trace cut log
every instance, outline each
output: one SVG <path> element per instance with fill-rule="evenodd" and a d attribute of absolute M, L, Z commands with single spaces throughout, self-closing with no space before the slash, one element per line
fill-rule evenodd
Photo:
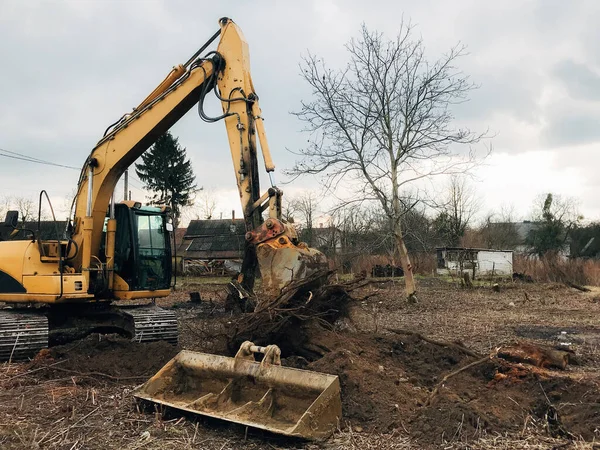
<path fill-rule="evenodd" d="M 513 345 L 500 348 L 497 355 L 501 358 L 513 362 L 530 364 L 542 368 L 554 368 L 565 369 L 569 362 L 569 352 L 536 345 L 524 342 L 520 342 Z"/>
<path fill-rule="evenodd" d="M 566 281 L 565 284 L 570 287 L 578 290 L 584 292 L 590 292 L 592 291 L 588 288 L 569 281 Z"/>

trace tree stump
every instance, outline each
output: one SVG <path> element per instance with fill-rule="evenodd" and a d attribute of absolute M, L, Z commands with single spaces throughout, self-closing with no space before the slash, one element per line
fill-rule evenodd
<path fill-rule="evenodd" d="M 469 288 L 473 288 L 473 284 L 471 280 L 470 274 L 467 272 L 463 272 L 463 276 L 462 281 L 464 287 Z"/>
<path fill-rule="evenodd" d="M 190 292 L 189 294 L 190 298 L 190 302 L 193 303 L 197 304 L 201 303 L 201 297 L 199 292 Z"/>
<path fill-rule="evenodd" d="M 540 346 L 525 342 L 521 342 L 513 345 L 500 348 L 497 354 L 500 358 L 513 362 L 530 364 L 542 368 L 554 368 L 565 369 L 569 362 L 569 352 Z"/>

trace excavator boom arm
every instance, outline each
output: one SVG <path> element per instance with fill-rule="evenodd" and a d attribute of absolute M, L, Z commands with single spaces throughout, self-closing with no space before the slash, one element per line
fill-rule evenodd
<path fill-rule="evenodd" d="M 81 250 L 75 263 L 84 271 L 93 270 L 94 262 L 99 260 L 104 222 L 116 184 L 124 172 L 159 136 L 165 132 L 198 102 L 201 118 L 210 122 L 221 119 L 225 121 L 236 179 L 248 230 L 258 227 L 263 223 L 261 214 L 271 197 L 281 197 L 281 191 L 272 188 L 262 196 L 260 192 L 256 139 L 258 133 L 267 171 L 274 171 L 274 166 L 269 151 L 257 97 L 251 80 L 248 46 L 239 27 L 229 19 L 220 19 L 221 28 L 201 50 L 220 35 L 217 51 L 204 58 L 198 57 L 199 52 L 184 65 L 177 65 L 148 97 L 130 114 L 125 116 L 100 140 L 87 159 L 80 176 L 75 206 L 75 227 L 73 237 Z M 217 94 L 223 106 L 223 115 L 218 118 L 207 117 L 202 108 L 203 97 L 217 84 L 218 88 Z M 269 202 L 270 216 L 279 219 L 281 215 L 280 200 Z M 111 255 L 106 255 L 107 261 L 111 262 Z"/>
<path fill-rule="evenodd" d="M 298 253 L 308 253 L 306 247 L 297 247 L 298 242 L 295 229 L 281 220 L 281 204 L 282 192 L 273 185 L 264 194 L 260 192 L 257 137 L 261 148 L 266 171 L 271 173 L 274 168 L 264 128 L 262 115 L 251 77 L 248 45 L 239 27 L 231 19 L 224 18 L 219 21 L 220 29 L 186 64 L 175 66 L 167 76 L 141 103 L 131 114 L 125 116 L 110 128 L 89 155 L 80 176 L 75 206 L 75 224 L 73 238 L 80 250 L 74 259 L 73 266 L 84 274 L 89 284 L 91 272 L 99 270 L 100 261 L 105 261 L 109 274 L 108 289 L 113 290 L 114 236 L 116 225 L 111 213 L 107 225 L 106 244 L 102 255 L 100 255 L 105 217 L 117 182 L 127 168 L 163 134 L 197 103 L 200 116 L 206 123 L 224 120 L 247 231 L 244 261 L 239 281 L 245 289 L 252 291 L 257 262 L 263 268 L 268 267 L 273 276 L 263 274 L 263 279 L 275 287 L 280 287 L 292 278 L 304 276 L 305 270 L 296 267 L 302 258 Z M 203 110 L 204 97 L 213 90 L 222 104 L 223 114 L 217 117 L 209 117 Z M 217 36 L 219 41 L 216 51 L 210 52 L 203 57 L 199 56 Z M 283 248 L 288 255 L 281 261 L 272 258 Z M 263 225 L 263 214 L 267 210 L 269 220 Z M 269 251 L 265 253 L 266 248 L 264 243 L 269 243 Z"/>

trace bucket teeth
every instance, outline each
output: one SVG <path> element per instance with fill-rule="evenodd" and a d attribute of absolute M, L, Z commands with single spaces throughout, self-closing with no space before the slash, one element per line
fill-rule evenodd
<path fill-rule="evenodd" d="M 46 316 L 38 314 L 25 314 L 13 311 L 0 311 L 0 361 L 14 361 L 26 359 L 35 356 L 40 350 L 48 347 L 48 320 Z"/>
<path fill-rule="evenodd" d="M 168 311 L 157 307 L 146 307 L 144 308 L 136 308 L 123 310 L 126 314 L 132 317 L 134 324 L 134 334 L 133 341 L 139 342 L 166 341 L 175 345 L 178 343 L 178 336 L 177 317 L 172 311 Z"/>

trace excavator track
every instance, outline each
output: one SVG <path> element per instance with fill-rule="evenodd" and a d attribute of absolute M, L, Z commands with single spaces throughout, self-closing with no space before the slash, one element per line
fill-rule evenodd
<path fill-rule="evenodd" d="M 134 334 L 133 341 L 138 342 L 166 341 L 174 345 L 178 344 L 178 331 L 176 315 L 171 311 L 156 307 L 140 307 L 142 308 L 123 309 L 123 312 L 128 315 L 133 319 L 134 327 Z"/>
<path fill-rule="evenodd" d="M 72 307 L 71 314 L 65 317 L 63 312 L 21 309 L 22 310 L 0 309 L 0 361 L 17 361 L 32 358 L 42 349 L 55 345 L 60 345 L 80 339 L 91 333 L 116 333 L 131 337 L 133 342 L 142 342 L 165 341 L 176 346 L 178 342 L 178 329 L 176 316 L 173 312 L 153 306 L 131 307 L 121 307 L 111 306 L 99 308 L 88 305 L 85 309 Z"/>
<path fill-rule="evenodd" d="M 41 350 L 48 347 L 48 338 L 49 330 L 47 317 L 42 314 L 13 312 L 13 311 L 0 310 L 0 361 L 13 361 L 26 359 L 34 356 Z"/>

